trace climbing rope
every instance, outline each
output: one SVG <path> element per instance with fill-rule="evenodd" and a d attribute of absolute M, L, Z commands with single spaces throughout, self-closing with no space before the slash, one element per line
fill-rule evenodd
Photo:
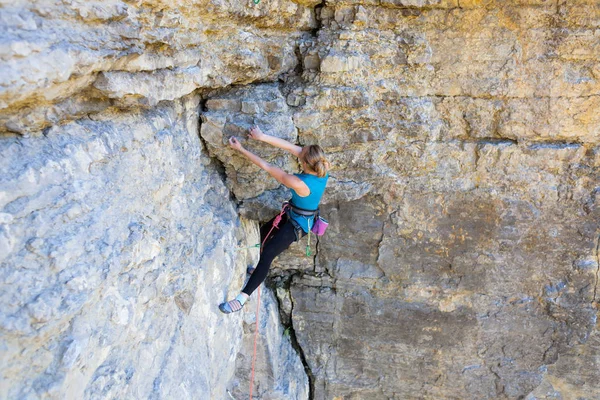
<path fill-rule="evenodd" d="M 311 228 L 310 217 L 307 222 L 308 226 L 308 236 L 306 250 L 306 255 L 307 257 L 311 256 L 310 243 L 310 238 Z"/>
<path fill-rule="evenodd" d="M 261 286 L 258 287 L 257 301 L 255 323 L 255 330 L 252 362 L 249 395 L 250 400 L 252 400 L 253 386 L 255 370 L 256 353 L 257 341 L 259 329 L 259 320 L 260 302 Z M 279 229 L 279 224 L 286 210 L 289 206 L 289 204 L 284 204 L 280 213 L 274 220 L 271 229 L 265 237 L 260 247 L 260 253 L 262 253 L 265 244 L 269 237 L 271 233 L 275 228 Z M 257 246 L 249 246 L 249 248 L 256 247 Z"/>

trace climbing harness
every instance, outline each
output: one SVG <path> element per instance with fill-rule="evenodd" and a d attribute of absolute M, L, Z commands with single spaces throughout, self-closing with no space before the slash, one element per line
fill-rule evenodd
<path fill-rule="evenodd" d="M 288 202 L 283 203 L 288 204 L 291 210 L 295 213 L 299 215 L 304 217 L 308 217 L 307 221 L 308 227 L 308 233 L 307 244 L 305 253 L 307 257 L 312 255 L 310 248 L 310 235 L 312 227 L 311 224 L 311 216 L 314 221 L 319 214 L 319 209 L 315 210 L 308 210 L 297 207 L 292 204 Z"/>
<path fill-rule="evenodd" d="M 326 220 L 320 217 L 320 213 L 319 209 L 313 210 L 307 210 L 297 207 L 290 203 L 291 210 L 300 215 L 304 217 L 308 217 L 307 223 L 308 225 L 308 233 L 307 244 L 305 253 L 307 257 L 312 255 L 310 248 L 310 240 L 311 232 L 319 236 L 323 235 L 328 224 Z"/>
<path fill-rule="evenodd" d="M 291 210 L 300 215 L 305 216 L 315 216 L 319 214 L 319 209 L 313 210 L 308 210 L 297 207 L 292 204 L 288 202 L 283 203 L 285 204 L 289 204 Z"/>

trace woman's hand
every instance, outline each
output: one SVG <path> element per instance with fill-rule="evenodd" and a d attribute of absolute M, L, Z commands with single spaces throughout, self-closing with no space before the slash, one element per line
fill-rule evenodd
<path fill-rule="evenodd" d="M 243 148 L 241 144 L 237 139 L 236 137 L 232 137 L 229 139 L 229 143 L 232 148 L 238 151 L 241 151 Z"/>
<path fill-rule="evenodd" d="M 249 137 L 256 140 L 262 140 L 265 136 L 265 135 L 258 126 L 253 126 L 253 127 L 249 129 Z"/>

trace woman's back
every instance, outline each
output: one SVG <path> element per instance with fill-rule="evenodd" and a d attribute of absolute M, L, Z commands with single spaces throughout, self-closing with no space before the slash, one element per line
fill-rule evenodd
<path fill-rule="evenodd" d="M 318 207 L 322 197 L 329 177 L 328 173 L 323 177 L 319 177 L 315 175 L 304 173 L 299 174 L 293 174 L 300 178 L 310 189 L 310 193 L 308 196 L 302 197 L 297 194 L 295 190 L 291 189 L 292 194 L 291 203 L 296 207 L 306 210 L 316 210 Z M 294 221 L 298 222 L 304 231 L 308 232 L 310 228 L 309 225 L 314 224 L 314 218 L 300 215 L 290 210 L 290 215 Z"/>

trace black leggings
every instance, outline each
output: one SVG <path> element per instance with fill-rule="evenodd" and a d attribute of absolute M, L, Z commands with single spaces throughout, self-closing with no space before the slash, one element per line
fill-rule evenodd
<path fill-rule="evenodd" d="M 274 228 L 269 238 L 266 242 L 263 249 L 258 263 L 253 273 L 247 283 L 242 292 L 250 296 L 257 287 L 264 281 L 268 273 L 271 264 L 275 257 L 287 249 L 296 239 L 296 235 L 294 226 L 290 220 L 287 212 L 283 217 L 278 228 Z M 261 239 L 261 244 L 271 229 L 273 222 L 276 216 L 260 227 Z M 307 234 L 302 230 L 301 231 L 301 237 Z"/>

